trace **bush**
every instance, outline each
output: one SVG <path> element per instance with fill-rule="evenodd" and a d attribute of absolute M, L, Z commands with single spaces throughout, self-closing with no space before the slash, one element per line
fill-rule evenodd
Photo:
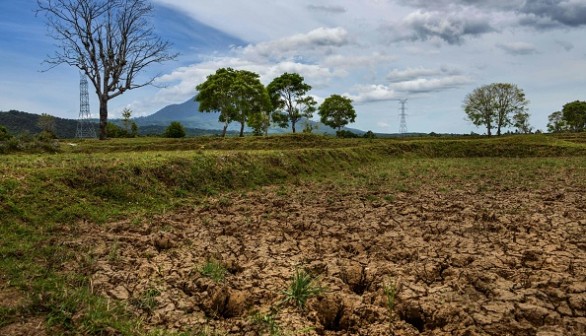
<path fill-rule="evenodd" d="M 340 130 L 336 132 L 336 136 L 339 138 L 357 138 L 360 136 L 348 130 Z"/>
<path fill-rule="evenodd" d="M 129 138 L 134 136 L 128 132 L 128 131 L 117 125 L 113 123 L 109 122 L 108 122 L 106 126 L 106 132 L 108 137 L 111 138 Z"/>
<path fill-rule="evenodd" d="M 183 126 L 180 122 L 174 121 L 168 126 L 163 135 L 164 137 L 169 138 L 182 138 L 186 136 L 186 134 L 185 130 Z"/>
<path fill-rule="evenodd" d="M 373 132 L 369 130 L 369 131 L 366 132 L 363 136 L 363 137 L 368 139 L 372 139 L 376 138 L 376 136 Z"/>
<path fill-rule="evenodd" d="M 0 125 L 0 141 L 6 141 L 13 137 L 9 134 L 7 130 L 4 126 Z"/>

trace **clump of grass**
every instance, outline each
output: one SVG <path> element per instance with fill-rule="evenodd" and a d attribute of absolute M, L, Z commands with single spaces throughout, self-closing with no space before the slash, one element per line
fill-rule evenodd
<path fill-rule="evenodd" d="M 91 293 L 88 288 L 48 288 L 36 297 L 34 299 L 30 309 L 34 311 L 47 311 L 47 325 L 52 330 L 59 330 L 78 335 L 101 335 L 115 329 L 118 335 L 134 335 L 140 332 L 140 325 L 125 308 L 122 304 L 112 303 L 105 299 Z"/>
<path fill-rule="evenodd" d="M 157 308 L 158 304 L 156 298 L 162 293 L 157 289 L 151 287 L 144 291 L 138 298 L 131 300 L 131 303 L 138 308 L 150 314 Z"/>
<path fill-rule="evenodd" d="M 395 305 L 396 300 L 397 286 L 394 282 L 388 280 L 384 282 L 383 286 L 383 290 L 386 300 L 386 306 L 390 315 L 391 313 L 392 316 Z"/>
<path fill-rule="evenodd" d="M 217 283 L 223 282 L 228 272 L 225 266 L 220 262 L 214 259 L 209 259 L 199 270 L 200 274 L 211 279 Z"/>
<path fill-rule="evenodd" d="M 300 309 L 304 311 L 307 300 L 324 292 L 325 289 L 319 284 L 317 278 L 308 273 L 306 270 L 297 268 L 292 277 L 288 289 L 284 292 L 285 296 L 284 303 L 293 302 Z"/>
<path fill-rule="evenodd" d="M 265 314 L 259 313 L 261 312 L 256 312 L 252 317 L 253 322 L 261 326 L 263 330 L 268 332 L 270 336 L 280 336 L 284 334 L 281 328 L 276 319 L 277 315 L 276 311 L 272 310 Z"/>

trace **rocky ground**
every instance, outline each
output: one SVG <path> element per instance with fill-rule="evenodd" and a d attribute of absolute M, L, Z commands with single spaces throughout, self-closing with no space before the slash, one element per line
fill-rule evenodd
<path fill-rule="evenodd" d="M 272 187 L 246 193 L 219 196 L 173 213 L 140 221 L 124 221 L 101 226 L 85 225 L 83 243 L 91 246 L 95 260 L 92 285 L 95 292 L 126 303 L 151 327 L 180 331 L 201 330 L 210 335 L 278 335 L 586 335 L 586 195 L 584 190 L 568 188 L 479 190 L 473 186 L 462 186 L 456 190 L 421 187 L 414 191 L 388 192 L 356 188 L 339 189 L 334 186 L 308 184 L 286 187 Z M 309 300 L 304 310 L 283 301 L 292 276 L 299 269 L 306 269 L 326 291 Z M 201 272 L 209 261 L 218 261 L 228 272 L 223 280 L 215 281 Z"/>

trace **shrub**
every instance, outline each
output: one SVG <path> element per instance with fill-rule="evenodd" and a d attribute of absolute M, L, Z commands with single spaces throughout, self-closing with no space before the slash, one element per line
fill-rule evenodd
<path fill-rule="evenodd" d="M 348 130 L 338 130 L 340 131 L 336 131 L 336 136 L 339 138 L 357 138 L 360 136 Z"/>
<path fill-rule="evenodd" d="M 106 126 L 106 130 L 108 138 L 129 138 L 133 136 L 128 132 L 128 131 L 117 125 L 113 123 L 109 122 L 108 122 Z"/>
<path fill-rule="evenodd" d="M 182 138 L 186 136 L 186 134 L 185 130 L 183 126 L 180 122 L 174 121 L 168 126 L 163 135 L 164 137 L 169 138 Z"/>
<path fill-rule="evenodd" d="M 13 137 L 9 134 L 7 130 L 4 126 L 0 125 L 0 141 L 6 141 Z"/>
<path fill-rule="evenodd" d="M 372 139 L 376 138 L 376 137 L 375 133 L 369 130 L 369 131 L 366 132 L 363 136 L 363 137 L 368 139 Z"/>

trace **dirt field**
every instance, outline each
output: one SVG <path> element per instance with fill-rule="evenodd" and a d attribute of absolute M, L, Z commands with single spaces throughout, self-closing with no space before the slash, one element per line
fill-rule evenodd
<path fill-rule="evenodd" d="M 210 335 L 308 334 L 316 335 L 586 335 L 586 196 L 584 191 L 569 187 L 538 190 L 516 189 L 480 190 L 474 185 L 440 188 L 422 187 L 415 191 L 389 192 L 352 188 L 338 190 L 335 186 L 307 184 L 266 188 L 243 194 L 232 194 L 215 198 L 174 213 L 141 221 L 112 223 L 101 227 L 87 225 L 81 227 L 85 238 L 80 243 L 91 246 L 96 260 L 92 282 L 94 291 L 130 304 L 149 326 L 181 331 L 204 330 Z M 305 311 L 281 302 L 295 269 L 302 268 L 317 276 L 319 283 L 326 288 L 324 294 L 309 300 Z M 216 282 L 200 273 L 201 268 L 209 259 L 221 262 L 229 272 L 223 281 Z M 390 312 L 387 303 L 390 284 L 396 285 L 395 301 Z"/>

